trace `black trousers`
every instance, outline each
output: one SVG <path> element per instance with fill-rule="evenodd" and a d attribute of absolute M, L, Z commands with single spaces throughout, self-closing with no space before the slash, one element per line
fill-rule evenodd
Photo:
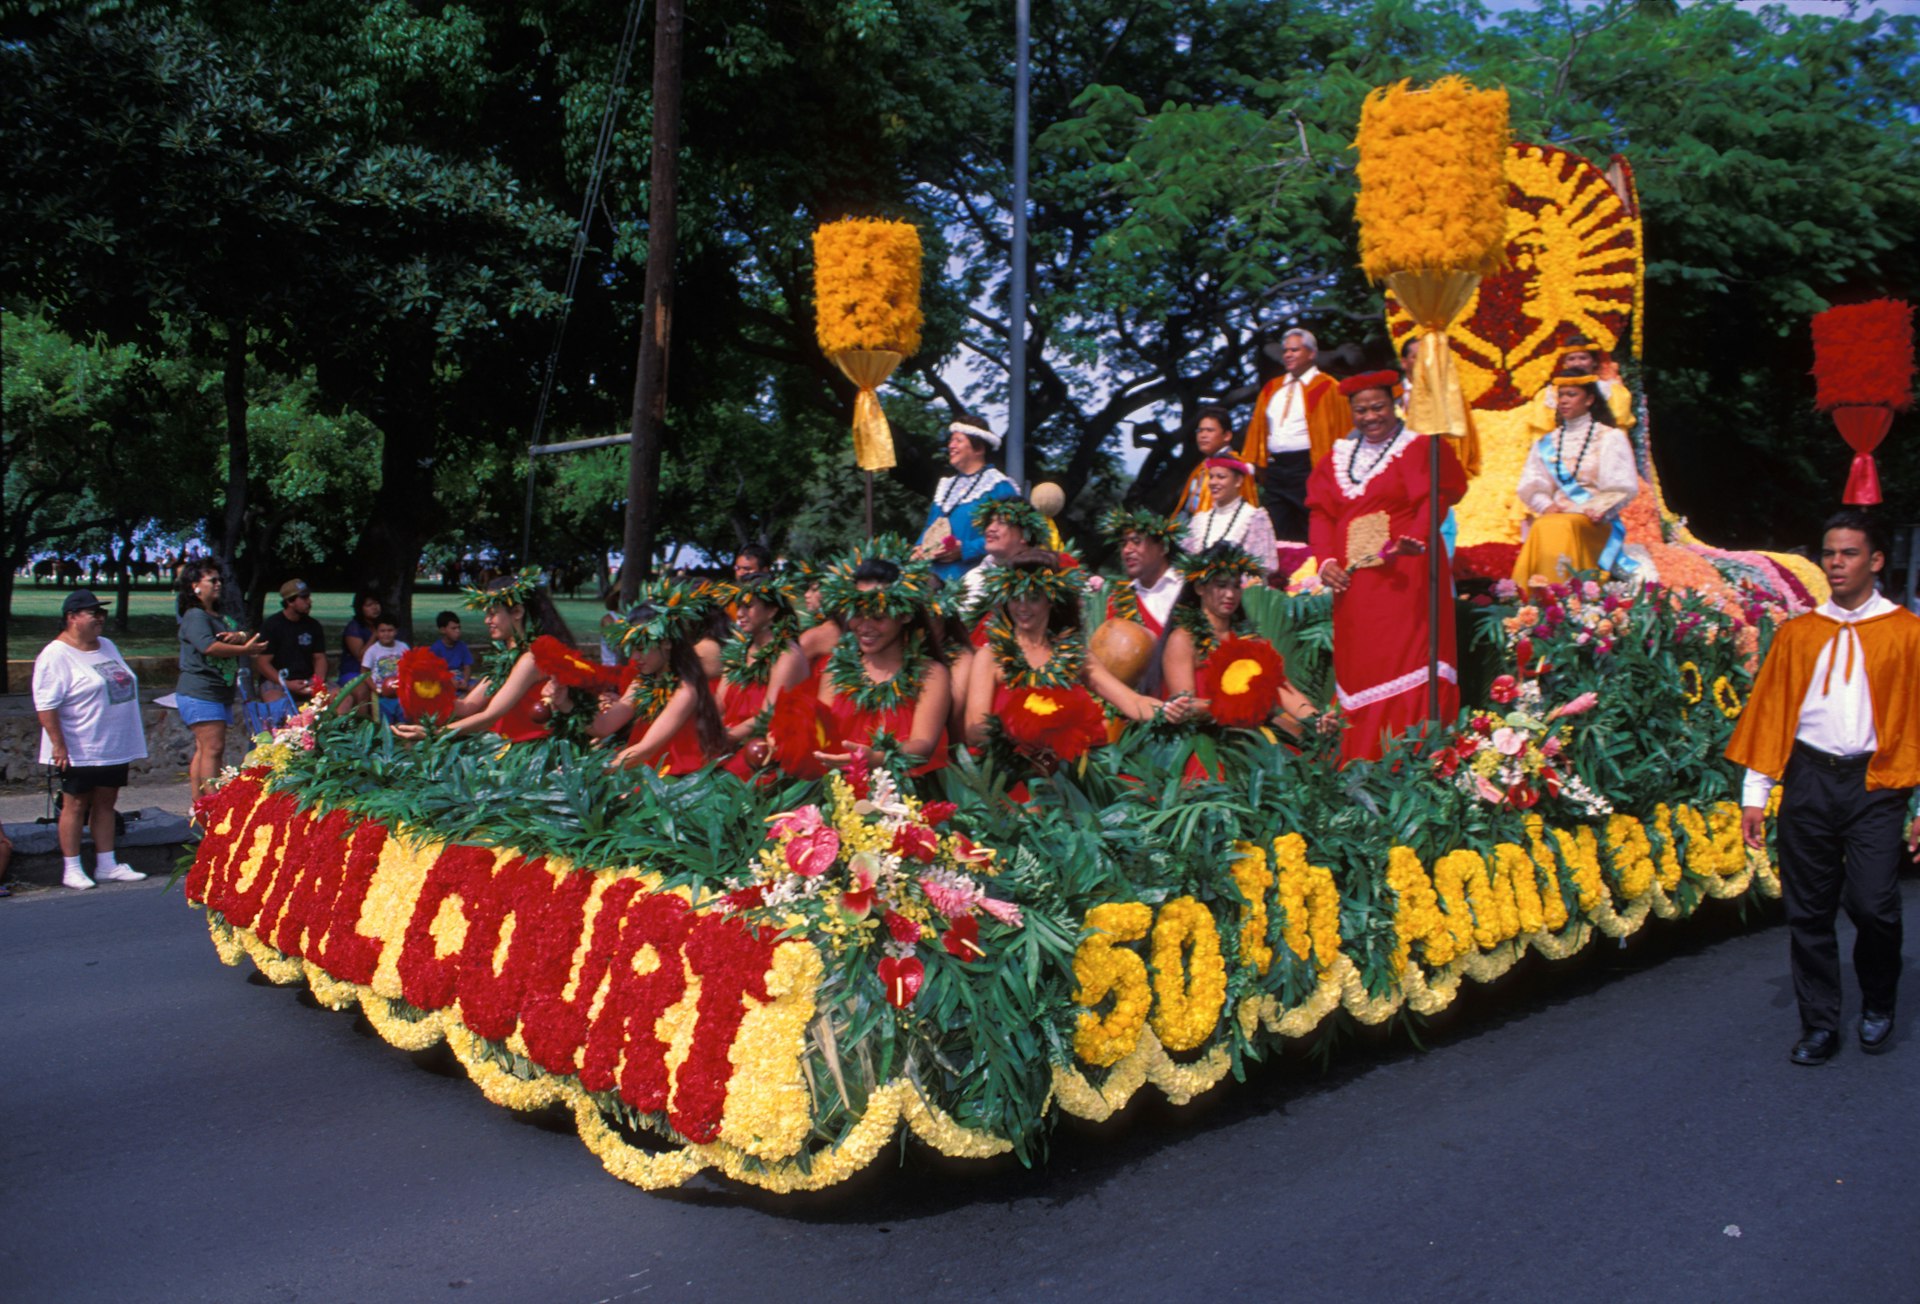
<path fill-rule="evenodd" d="M 1804 1029 L 1838 1030 L 1841 1010 L 1841 973 L 1835 925 L 1837 908 L 1843 906 L 1858 932 L 1853 957 L 1864 1009 L 1892 1013 L 1900 971 L 1903 933 L 1898 879 L 1905 812 L 1911 789 L 1866 791 L 1867 757 L 1840 758 L 1797 744 L 1784 774 L 1777 840 L 1784 900 L 1789 928 L 1793 980 Z"/>
<path fill-rule="evenodd" d="M 1308 514 L 1306 504 L 1306 487 L 1311 465 L 1310 452 L 1270 453 L 1260 484 L 1262 506 L 1268 512 L 1277 539 L 1284 542 L 1305 542 L 1308 538 Z"/>

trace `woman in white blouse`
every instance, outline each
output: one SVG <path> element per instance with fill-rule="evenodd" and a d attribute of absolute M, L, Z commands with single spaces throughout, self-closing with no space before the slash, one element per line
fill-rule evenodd
<path fill-rule="evenodd" d="M 1215 456 L 1205 460 L 1211 502 L 1217 506 L 1193 516 L 1185 528 L 1181 548 L 1190 555 L 1197 555 L 1216 544 L 1229 541 L 1246 551 L 1258 564 L 1263 577 L 1271 574 L 1278 566 L 1277 542 L 1269 512 L 1245 500 L 1240 487 L 1254 469 L 1248 464 L 1231 456 Z"/>
<path fill-rule="evenodd" d="M 1530 451 L 1518 485 L 1518 496 L 1533 517 L 1514 569 L 1513 580 L 1524 589 L 1539 576 L 1552 583 L 1578 571 L 1605 570 L 1617 577 L 1630 573 L 1633 563 L 1624 553 L 1625 531 L 1618 512 L 1638 491 L 1638 477 L 1631 442 L 1618 427 L 1593 375 L 1577 373 L 1554 377 L 1558 424 L 1537 441 Z"/>

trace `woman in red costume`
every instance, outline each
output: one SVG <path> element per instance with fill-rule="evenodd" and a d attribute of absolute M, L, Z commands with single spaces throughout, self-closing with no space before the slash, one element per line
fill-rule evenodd
<path fill-rule="evenodd" d="M 620 647 L 632 657 L 636 676 L 621 696 L 603 706 L 591 732 L 598 736 L 626 736 L 634 739 L 611 761 L 614 767 L 654 765 L 667 774 L 689 774 L 733 750 L 699 648 L 720 602 L 712 587 L 660 580 L 642 586 L 636 606 L 613 628 Z"/>
<path fill-rule="evenodd" d="M 796 601 L 788 577 L 767 573 L 748 575 L 734 584 L 734 624 L 739 636 L 722 648 L 723 669 L 717 695 L 730 746 L 739 748 L 724 768 L 744 780 L 767 758 L 764 740 L 777 699 L 787 690 L 810 692 L 808 659 L 797 641 Z"/>
<path fill-rule="evenodd" d="M 1253 633 L 1242 602 L 1246 581 L 1263 577 L 1263 566 L 1242 548 L 1232 543 L 1217 543 L 1199 555 L 1184 559 L 1179 569 L 1187 582 L 1173 610 L 1164 661 L 1165 689 L 1173 700 L 1201 693 L 1195 704 L 1195 716 L 1241 726 L 1267 723 L 1269 719 L 1295 735 L 1317 712 L 1310 700 L 1284 677 L 1284 662 L 1270 644 Z M 1215 664 L 1222 649 L 1244 659 L 1226 687 L 1237 697 L 1250 689 L 1259 699 L 1257 718 L 1241 719 L 1240 704 L 1206 699 L 1207 686 L 1219 684 L 1230 668 Z"/>
<path fill-rule="evenodd" d="M 490 731 L 512 743 L 533 741 L 552 736 L 554 719 L 573 710 L 572 692 L 554 681 L 541 669 L 531 649 L 536 637 L 550 636 L 572 649 L 574 638 L 539 582 L 538 569 L 528 568 L 515 575 L 499 577 L 482 589 L 467 589 L 467 609 L 480 609 L 494 650 L 480 662 L 480 678 L 456 706 L 447 733 L 463 734 Z M 419 724 L 403 723 L 391 725 L 394 735 L 411 741 L 424 737 L 427 730 Z"/>
<path fill-rule="evenodd" d="M 830 570 L 822 579 L 823 606 L 847 631 L 829 658 L 819 681 L 818 701 L 828 714 L 827 733 L 836 741 L 817 756 L 824 764 L 837 765 L 860 759 L 878 746 L 897 748 L 913 764 L 910 774 L 923 774 L 948 764 L 946 727 L 951 696 L 950 673 L 940 654 L 939 635 L 927 616 L 934 601 L 934 580 L 927 563 L 911 560 L 905 540 L 884 537 Z"/>
<path fill-rule="evenodd" d="M 1313 468 L 1307 489 L 1312 549 L 1320 561 L 1320 579 L 1334 594 L 1334 663 L 1337 697 L 1349 723 L 1341 745 L 1341 762 L 1380 758 L 1386 740 L 1426 720 L 1429 670 L 1429 559 L 1425 554 L 1431 511 L 1446 512 L 1465 492 L 1465 475 L 1452 449 L 1442 442 L 1437 496 L 1430 482 L 1429 436 L 1407 431 L 1393 409 L 1399 373 L 1375 371 L 1341 382 L 1356 428 Z M 1446 575 L 1440 605 L 1439 716 L 1449 721 L 1458 714 L 1457 662 L 1451 580 Z"/>
<path fill-rule="evenodd" d="M 981 587 L 986 644 L 973 658 L 966 714 L 967 743 L 980 746 L 992 737 L 991 720 L 999 720 L 1003 734 L 1020 744 L 1022 731 L 1016 715 L 1025 690 L 1059 690 L 1052 715 L 1065 715 L 1063 727 L 1082 717 L 1101 742 L 1106 741 L 1102 700 L 1136 723 L 1153 719 L 1164 703 L 1133 691 L 1087 653 L 1079 606 L 1086 585 L 1078 568 L 1066 568 L 1058 553 L 1032 548 L 993 568 Z M 1184 718 L 1191 704 L 1178 702 L 1164 706 L 1168 719 Z M 1074 755 L 1084 749 L 1076 741 Z"/>

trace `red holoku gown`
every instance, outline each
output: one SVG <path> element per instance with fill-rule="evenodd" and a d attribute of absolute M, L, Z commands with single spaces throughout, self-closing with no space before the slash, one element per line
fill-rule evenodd
<path fill-rule="evenodd" d="M 1382 564 L 1354 571 L 1349 589 L 1333 600 L 1336 695 L 1349 723 L 1340 746 L 1342 762 L 1381 757 L 1384 735 L 1395 735 L 1426 719 L 1429 642 L 1427 555 L 1394 556 Z M 1348 565 L 1347 534 L 1356 519 L 1386 512 L 1389 538 L 1409 537 L 1424 542 L 1429 538 L 1429 437 L 1403 431 L 1385 453 L 1377 453 L 1353 436 L 1337 441 L 1332 452 L 1313 468 L 1306 488 L 1314 556 Z M 1451 574 L 1446 573 L 1440 603 L 1439 707 L 1442 719 L 1451 720 L 1458 713 L 1458 675 Z M 1442 514 L 1464 495 L 1466 479 L 1452 448 L 1442 440 L 1439 497 Z"/>

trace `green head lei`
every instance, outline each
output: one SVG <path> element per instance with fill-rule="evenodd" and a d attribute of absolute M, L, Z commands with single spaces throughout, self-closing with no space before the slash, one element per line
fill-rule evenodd
<path fill-rule="evenodd" d="M 731 606 L 756 598 L 776 608 L 776 622 L 791 622 L 804 606 L 804 592 L 811 578 L 803 579 L 795 574 L 763 572 L 738 580 L 721 582 L 715 586 L 724 605 Z"/>
<path fill-rule="evenodd" d="M 1001 606 L 1014 599 L 1040 597 L 1055 605 L 1077 602 L 1086 592 L 1085 575 L 1080 570 L 1033 564 L 993 565 L 984 569 L 976 610 Z"/>
<path fill-rule="evenodd" d="M 1129 509 L 1116 507 L 1108 511 L 1101 519 L 1101 528 L 1106 537 L 1116 543 L 1122 543 L 1130 532 L 1161 543 L 1171 559 L 1177 560 L 1181 552 L 1182 531 L 1180 526 L 1170 519 L 1140 508 Z"/>
<path fill-rule="evenodd" d="M 723 596 L 718 587 L 706 581 L 690 582 L 661 579 L 643 584 L 636 596 L 636 606 L 624 617 L 616 617 L 609 627 L 609 639 L 630 656 L 675 641 L 697 638 L 717 611 L 723 608 Z"/>
<path fill-rule="evenodd" d="M 1186 581 L 1196 586 L 1205 586 L 1230 577 L 1237 579 L 1243 576 L 1262 577 L 1262 569 L 1252 556 L 1238 545 L 1226 540 L 1210 545 L 1204 552 L 1184 557 L 1179 571 Z"/>
<path fill-rule="evenodd" d="M 498 606 L 502 607 L 525 606 L 528 600 L 541 585 L 541 573 L 538 567 L 526 567 L 511 575 L 494 580 L 486 587 L 464 587 L 466 609 L 482 611 Z"/>
<path fill-rule="evenodd" d="M 822 608 L 836 619 L 864 616 L 906 620 L 933 609 L 938 585 L 928 563 L 911 558 L 911 545 L 898 535 L 882 535 L 828 566 L 820 577 Z M 884 560 L 899 569 L 899 579 L 869 590 L 861 590 L 853 577 L 862 564 L 871 560 Z"/>
<path fill-rule="evenodd" d="M 1042 545 L 1050 536 L 1047 518 L 1025 498 L 990 498 L 982 501 L 972 509 L 972 522 L 975 528 L 983 531 L 993 520 L 999 520 L 1023 531 L 1029 545 Z"/>

